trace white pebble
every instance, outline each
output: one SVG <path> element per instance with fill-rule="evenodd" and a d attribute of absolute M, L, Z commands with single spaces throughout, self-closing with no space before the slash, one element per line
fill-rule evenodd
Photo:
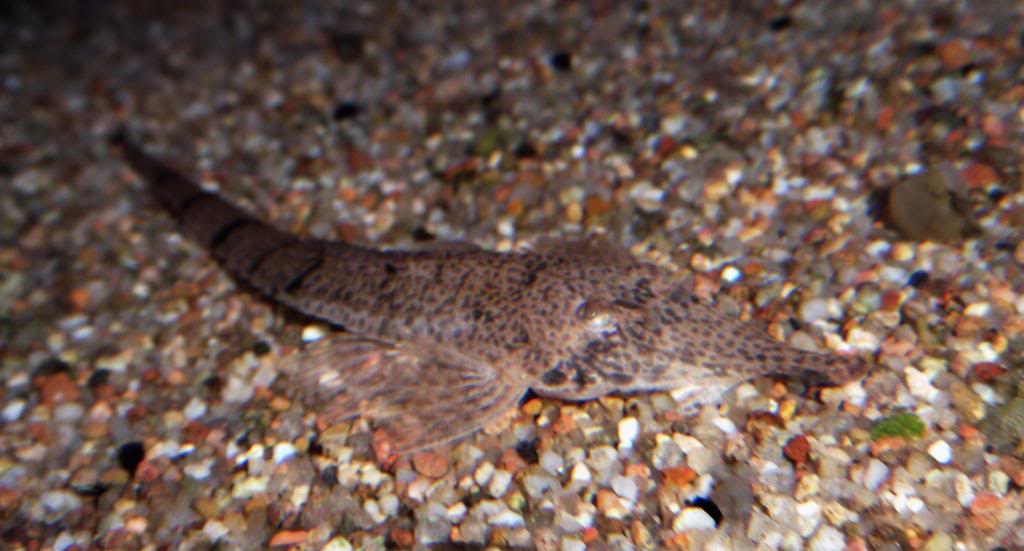
<path fill-rule="evenodd" d="M 523 526 L 525 523 L 523 517 L 519 514 L 511 510 L 507 509 L 499 513 L 488 518 L 488 523 L 492 525 L 510 527 Z"/>
<path fill-rule="evenodd" d="M 84 407 L 78 403 L 73 402 L 59 405 L 54 409 L 54 420 L 60 423 L 74 423 L 80 421 L 84 415 Z"/>
<path fill-rule="evenodd" d="M 709 514 L 699 507 L 687 507 L 677 515 L 672 524 L 672 529 L 676 532 L 682 532 L 690 530 L 716 530 L 716 524 L 714 520 Z"/>
<path fill-rule="evenodd" d="M 935 460 L 941 464 L 948 464 L 952 458 L 952 449 L 950 445 L 943 440 L 938 440 L 928 447 L 928 452 Z"/>
<path fill-rule="evenodd" d="M 724 433 L 728 435 L 732 435 L 738 432 L 737 428 L 733 421 L 725 417 L 720 416 L 713 419 L 712 423 Z"/>
<path fill-rule="evenodd" d="M 290 459 L 296 455 L 297 451 L 293 444 L 286 442 L 278 442 L 273 449 L 273 462 L 278 465 Z"/>
<path fill-rule="evenodd" d="M 739 280 L 742 276 L 742 272 L 733 266 L 732 265 L 728 265 L 723 268 L 721 273 L 721 277 L 723 281 L 730 283 L 734 283 Z"/>
<path fill-rule="evenodd" d="M 301 339 L 304 343 L 314 342 L 320 340 L 325 336 L 326 336 L 329 330 L 325 325 L 319 324 L 312 324 L 303 328 Z"/>
<path fill-rule="evenodd" d="M 632 502 L 636 500 L 638 493 L 638 487 L 634 479 L 631 477 L 620 475 L 614 475 L 610 481 L 610 485 L 613 491 L 619 496 Z"/>
<path fill-rule="evenodd" d="M 957 499 L 962 507 L 969 507 L 976 497 L 970 479 L 966 474 L 958 472 L 954 476 L 954 491 Z"/>
<path fill-rule="evenodd" d="M 1005 495 L 1009 489 L 1010 479 L 1009 475 L 1001 470 L 996 470 L 989 473 L 988 478 L 988 489 L 999 495 Z"/>
<path fill-rule="evenodd" d="M 567 537 L 562 540 L 561 551 L 586 551 L 586 545 L 580 539 L 569 537 Z"/>
<path fill-rule="evenodd" d="M 400 505 L 399 498 L 394 494 L 389 493 L 377 498 L 383 512 L 389 516 L 393 516 L 397 515 Z"/>
<path fill-rule="evenodd" d="M 913 367 L 905 367 L 906 382 L 910 393 L 914 396 L 929 403 L 933 402 L 941 392 L 931 384 L 929 377 L 919 370 Z"/>
<path fill-rule="evenodd" d="M 541 468 L 552 474 L 557 475 L 563 472 L 565 466 L 564 459 L 559 455 L 551 450 L 547 450 L 540 455 L 539 462 Z"/>
<path fill-rule="evenodd" d="M 863 476 L 863 483 L 866 488 L 871 491 L 876 491 L 881 484 L 888 478 L 889 472 L 889 468 L 880 460 L 872 458 L 869 462 Z"/>
<path fill-rule="evenodd" d="M 208 458 L 203 460 L 191 463 L 185 466 L 183 470 L 185 475 L 196 480 L 204 480 L 210 476 L 212 467 L 214 462 L 214 458 Z"/>
<path fill-rule="evenodd" d="M 632 449 L 635 441 L 639 433 L 639 421 L 634 417 L 625 417 L 619 421 L 618 425 L 619 451 L 626 449 Z"/>
<path fill-rule="evenodd" d="M 474 473 L 474 480 L 481 487 L 487 484 L 491 479 L 495 471 L 494 465 L 489 461 L 485 461 L 477 467 Z"/>
<path fill-rule="evenodd" d="M 329 541 L 320 551 L 352 551 L 354 546 L 345 538 L 341 536 L 337 536 Z"/>
<path fill-rule="evenodd" d="M 816 321 L 830 319 L 835 319 L 841 317 L 841 309 L 839 301 L 833 298 L 823 298 L 817 297 L 805 301 L 801 304 L 799 314 L 802 321 L 806 323 L 812 323 Z"/>
<path fill-rule="evenodd" d="M 227 383 L 222 391 L 222 398 L 225 402 L 232 403 L 241 403 L 246 402 L 253 396 L 253 387 L 238 377 L 229 377 Z"/>
<path fill-rule="evenodd" d="M 653 186 L 649 181 L 644 180 L 633 186 L 630 192 L 630 197 L 637 205 L 642 210 L 648 212 L 655 212 L 661 209 L 661 204 L 664 197 L 664 191 Z"/>
<path fill-rule="evenodd" d="M 488 493 L 494 497 L 499 497 L 505 494 L 512 478 L 511 473 L 503 469 L 497 469 L 494 473 L 488 486 Z"/>
<path fill-rule="evenodd" d="M 65 530 L 55 539 L 53 546 L 53 551 L 66 551 L 74 546 L 79 545 L 74 536 Z"/>
<path fill-rule="evenodd" d="M 809 542 L 808 547 L 808 551 L 836 551 L 844 549 L 846 545 L 845 537 L 840 531 L 833 527 L 826 525 L 821 527 Z"/>
<path fill-rule="evenodd" d="M 55 490 L 44 493 L 38 500 L 47 513 L 63 514 L 77 509 L 81 506 L 81 502 L 80 498 L 71 492 L 60 490 Z"/>
<path fill-rule="evenodd" d="M 991 312 L 991 305 L 987 302 L 980 302 L 976 303 L 973 303 L 967 306 L 964 310 L 964 316 L 987 317 Z"/>
<path fill-rule="evenodd" d="M 571 472 L 571 480 L 587 483 L 593 478 L 589 469 L 583 462 L 575 464 Z"/>
<path fill-rule="evenodd" d="M 806 537 L 810 536 L 821 521 L 822 513 L 822 507 L 818 502 L 811 500 L 797 503 L 796 508 L 797 515 L 796 524 L 801 536 Z"/>
<path fill-rule="evenodd" d="M 216 541 L 228 534 L 229 532 L 228 528 L 221 522 L 214 519 L 210 519 L 205 524 L 202 530 L 203 534 L 211 541 Z"/>
<path fill-rule="evenodd" d="M 371 519 L 375 524 L 379 524 L 385 521 L 387 517 L 381 510 L 378 502 L 374 499 L 370 498 L 365 501 L 363 505 L 363 510 Z"/>
<path fill-rule="evenodd" d="M 846 341 L 848 345 L 858 351 L 873 351 L 877 350 L 880 344 L 880 340 L 878 336 L 868 331 L 855 326 L 847 334 Z"/>
<path fill-rule="evenodd" d="M 1003 403 L 1003 399 L 998 394 L 990 385 L 980 382 L 976 382 L 971 384 L 971 389 L 975 392 L 982 401 L 989 405 L 994 405 Z"/>
<path fill-rule="evenodd" d="M 11 400 L 3 409 L 1 414 L 4 421 L 10 423 L 16 421 L 23 413 L 26 407 L 26 402 L 23 400 Z"/>
<path fill-rule="evenodd" d="M 454 524 L 460 523 L 467 513 L 467 507 L 463 502 L 459 501 L 447 508 L 446 512 L 446 516 L 449 521 Z"/>
<path fill-rule="evenodd" d="M 235 483 L 232 489 L 232 497 L 239 499 L 248 499 L 255 495 L 266 491 L 269 481 L 269 477 L 263 476 L 249 476 Z"/>
<path fill-rule="evenodd" d="M 190 421 L 193 421 L 203 416 L 207 410 L 207 406 L 205 402 L 197 397 L 193 397 L 184 408 L 183 413 L 186 419 Z"/>

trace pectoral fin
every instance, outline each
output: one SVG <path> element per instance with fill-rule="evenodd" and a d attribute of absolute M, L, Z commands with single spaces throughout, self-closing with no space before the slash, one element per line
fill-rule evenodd
<path fill-rule="evenodd" d="M 345 336 L 333 339 L 327 344 L 298 353 L 285 360 L 283 368 L 308 404 L 318 410 L 321 421 L 331 424 L 362 416 L 370 422 L 378 451 L 385 449 L 385 455 L 403 453 L 452 441 L 482 428 L 513 406 L 526 390 L 526 386 L 498 372 L 489 364 L 467 356 L 449 347 L 427 344 L 395 343 L 369 338 Z"/>

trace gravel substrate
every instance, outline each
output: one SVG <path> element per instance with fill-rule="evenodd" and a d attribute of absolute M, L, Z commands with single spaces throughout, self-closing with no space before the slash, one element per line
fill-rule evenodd
<path fill-rule="evenodd" d="M 1024 240 L 1024 4 L 1014 2 L 814 2 L 455 2 L 275 3 L 247 2 L 73 2 L 9 3 L 0 7 L 0 528 L 5 549 L 435 548 L 929 550 L 1024 549 Z M 838 388 L 808 388 L 799 381 L 753 380 L 690 417 L 668 392 L 568 403 L 530 396 L 493 427 L 452 446 L 380 462 L 366 437 L 346 425 L 323 429 L 274 368 L 281 358 L 332 330 L 266 301 L 232 281 L 202 249 L 183 238 L 105 141 L 114 128 L 126 127 L 147 149 L 278 224 L 299 233 L 391 247 L 453 239 L 514 251 L 541 237 L 602 234 L 639 257 L 677 269 L 697 290 L 795 346 L 863 354 L 876 364 L 866 379 Z"/>

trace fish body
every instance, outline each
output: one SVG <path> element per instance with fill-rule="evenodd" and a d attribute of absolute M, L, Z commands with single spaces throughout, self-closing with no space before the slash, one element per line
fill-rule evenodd
<path fill-rule="evenodd" d="M 735 319 L 697 298 L 670 273 L 617 249 L 579 242 L 549 243 L 529 252 L 493 252 L 458 243 L 418 251 L 380 250 L 345 242 L 302 238 L 278 229 L 195 183 L 119 135 L 114 141 L 136 173 L 148 182 L 152 194 L 179 221 L 184 232 L 209 249 L 229 272 L 269 297 L 299 311 L 343 327 L 348 333 L 286 359 L 283 366 L 305 399 L 312 401 L 327 424 L 364 415 L 391 452 L 402 452 L 446 442 L 477 430 L 514 405 L 529 388 L 541 395 L 579 401 L 610 394 L 685 387 L 693 404 L 717 400 L 728 387 L 761 374 L 808 377 L 821 384 L 840 384 L 860 376 L 866 365 L 858 358 L 796 350 L 774 340 L 756 325 Z"/>

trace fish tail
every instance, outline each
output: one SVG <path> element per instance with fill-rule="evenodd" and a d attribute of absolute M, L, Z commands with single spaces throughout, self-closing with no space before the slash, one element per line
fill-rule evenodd
<path fill-rule="evenodd" d="M 211 191 L 205 190 L 195 182 L 171 167 L 148 155 L 128 137 L 124 131 L 117 131 L 110 138 L 111 144 L 120 150 L 123 157 L 136 173 L 147 182 L 150 192 L 163 207 L 178 220 L 184 232 L 197 242 L 207 248 L 233 274 L 272 294 L 276 291 L 277 270 L 268 273 L 265 261 L 281 250 L 297 243 L 299 239 L 263 221 Z"/>

